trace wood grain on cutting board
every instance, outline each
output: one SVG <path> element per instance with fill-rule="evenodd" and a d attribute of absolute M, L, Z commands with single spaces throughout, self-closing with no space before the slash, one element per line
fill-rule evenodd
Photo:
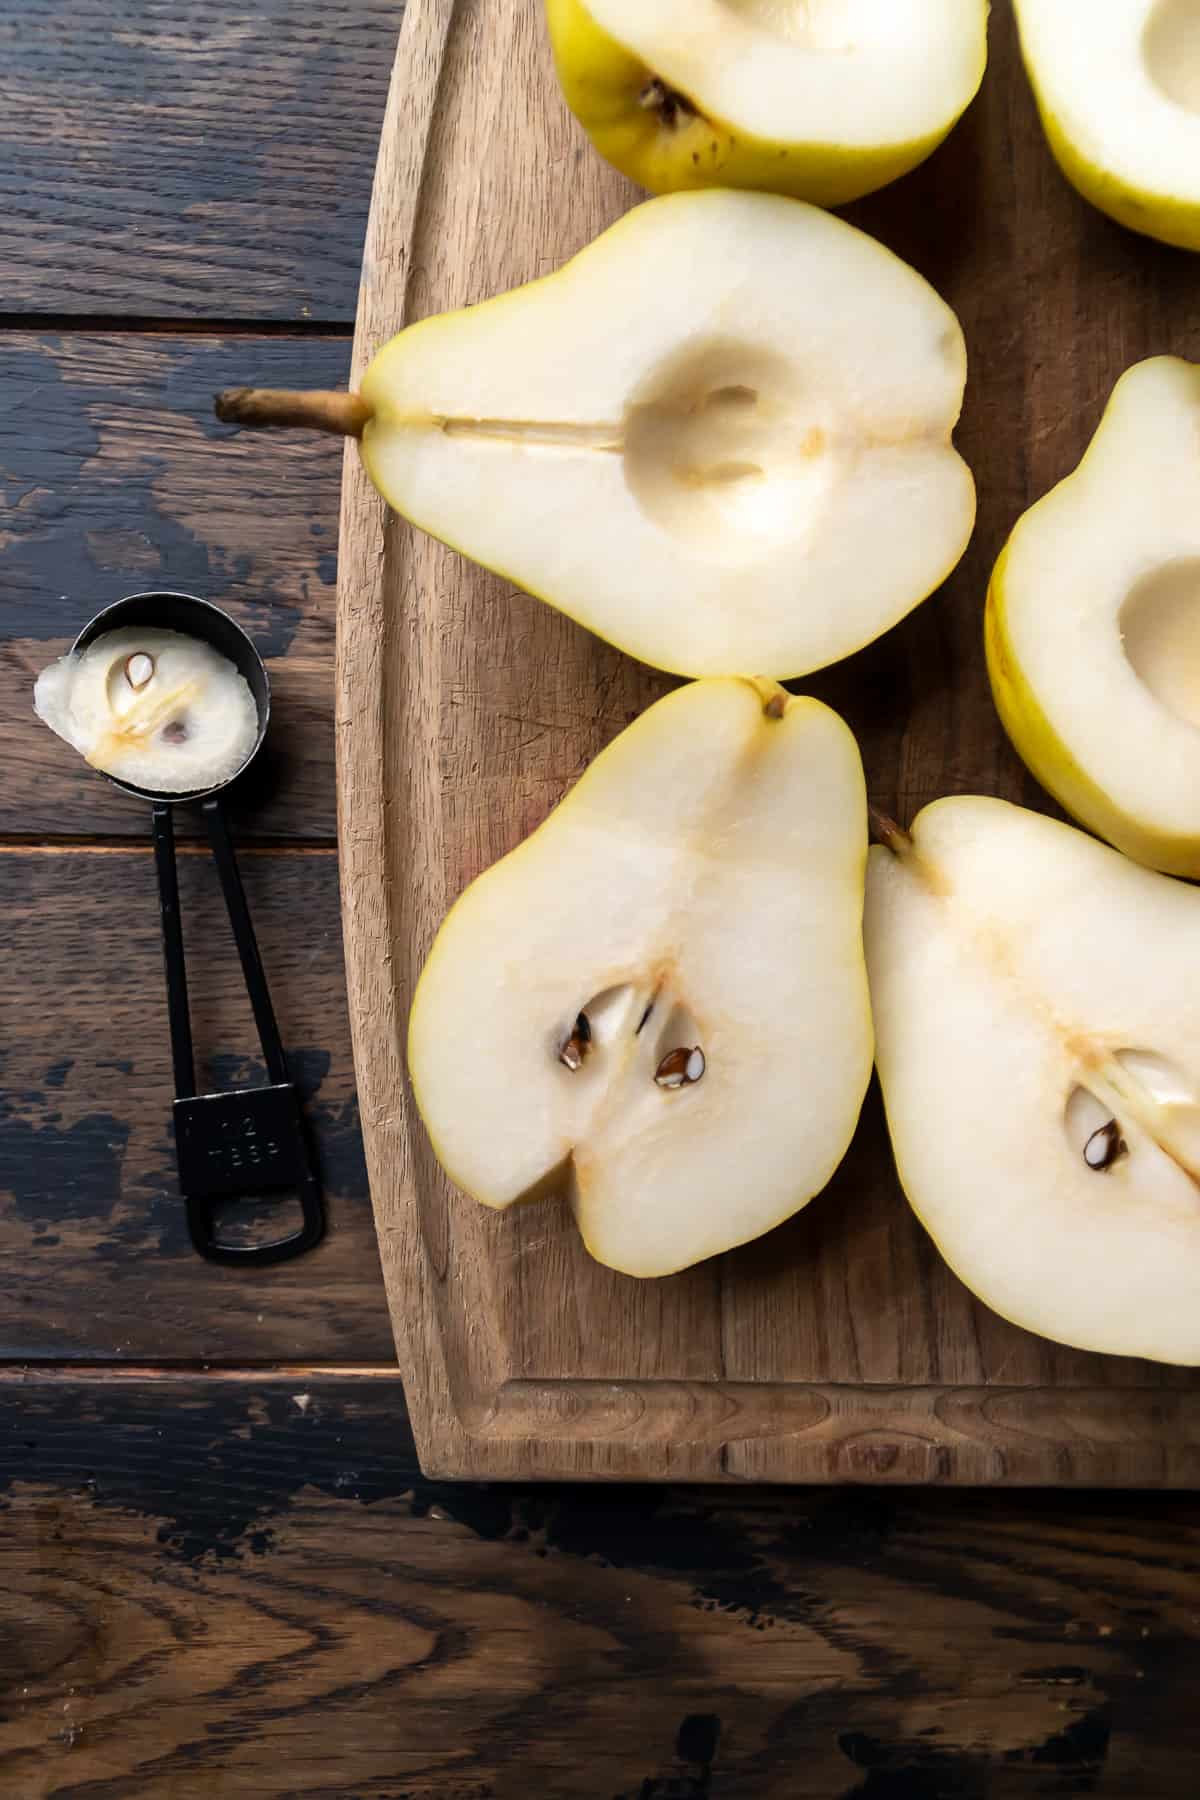
<path fill-rule="evenodd" d="M 1200 1480 L 1200 1376 L 1063 1349 L 1014 1328 L 975 1302 L 940 1260 L 902 1199 L 874 1092 L 849 1157 L 828 1190 L 791 1223 L 758 1244 L 666 1281 L 640 1284 L 591 1263 L 564 1208 L 551 1202 L 496 1217 L 460 1195 L 442 1177 L 411 1102 L 402 1053 L 411 991 L 438 922 L 464 885 L 539 823 L 599 749 L 672 683 L 393 517 L 374 494 L 351 448 L 345 465 L 339 583 L 338 753 L 343 899 L 357 1072 L 381 1252 L 403 1373 L 425 1468 L 441 1476 L 1184 1485 Z M 975 791 L 1046 805 L 1008 748 L 989 698 L 981 639 L 983 597 L 992 561 L 1019 511 L 1076 464 L 1120 370 L 1155 350 L 1200 355 L 1200 308 L 1188 259 L 1123 233 L 1078 202 L 1049 161 L 1019 63 L 1010 11 L 994 9 L 990 72 L 968 117 L 925 168 L 849 213 L 922 271 L 960 313 L 972 361 L 960 443 L 980 486 L 980 520 L 969 555 L 939 594 L 868 651 L 802 685 L 839 708 L 860 737 L 873 801 L 905 820 L 938 794 Z M 553 270 L 640 197 L 593 153 L 557 94 L 537 0 L 496 7 L 459 0 L 409 0 L 385 123 L 364 264 L 355 369 L 403 324 Z"/>

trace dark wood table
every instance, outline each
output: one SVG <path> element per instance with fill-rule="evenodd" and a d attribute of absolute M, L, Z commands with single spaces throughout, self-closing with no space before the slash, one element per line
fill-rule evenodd
<path fill-rule="evenodd" d="M 1188 1496 L 454 1488 L 428 1484 L 417 1469 L 394 1365 L 360 1147 L 340 956 L 331 707 L 339 447 L 230 436 L 210 418 L 211 391 L 237 379 L 330 386 L 345 378 L 371 169 L 401 8 L 382 0 L 0 0 L 0 592 L 4 609 L 0 878 L 5 886 L 0 1164 L 0 1489 L 0 1796 L 167 1800 L 233 1795 L 456 1800 L 725 1800 L 1001 1800 L 1034 1795 L 1193 1796 L 1200 1786 L 1200 1535 Z M 259 1274 L 215 1272 L 189 1250 L 169 1139 L 170 1072 L 146 809 L 121 798 L 31 720 L 32 677 L 104 601 L 158 584 L 195 590 L 231 607 L 269 655 L 277 700 L 269 753 L 236 811 L 247 883 L 284 1028 L 320 1143 L 332 1228 L 320 1252 L 293 1267 Z M 181 864 L 199 1048 L 215 1082 L 260 1073 L 210 862 L 193 836 Z"/>

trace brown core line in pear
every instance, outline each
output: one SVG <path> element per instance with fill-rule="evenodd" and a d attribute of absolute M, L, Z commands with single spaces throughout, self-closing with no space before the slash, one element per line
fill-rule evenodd
<path fill-rule="evenodd" d="M 663 530 L 716 559 L 737 562 L 757 553 L 764 543 L 793 540 L 821 511 L 835 475 L 835 425 L 790 357 L 731 337 L 688 343 L 657 366 L 627 400 L 620 418 L 594 422 L 429 415 L 410 419 L 413 426 L 453 436 L 566 454 L 596 454 L 620 458 L 627 488 L 643 512 Z M 362 395 L 239 388 L 216 395 L 216 415 L 224 422 L 253 427 L 306 427 L 361 437 L 374 414 Z M 404 420 L 388 419 L 389 426 L 402 427 Z"/>

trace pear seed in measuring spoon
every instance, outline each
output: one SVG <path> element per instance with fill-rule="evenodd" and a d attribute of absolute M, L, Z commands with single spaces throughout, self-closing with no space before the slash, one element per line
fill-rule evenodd
<path fill-rule="evenodd" d="M 124 666 L 125 679 L 135 692 L 139 692 L 147 686 L 155 672 L 155 661 L 151 655 L 140 651 L 132 654 L 126 658 Z"/>

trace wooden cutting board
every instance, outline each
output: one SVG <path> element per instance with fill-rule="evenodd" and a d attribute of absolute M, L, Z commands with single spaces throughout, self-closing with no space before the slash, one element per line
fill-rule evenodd
<path fill-rule="evenodd" d="M 452 1190 L 433 1159 L 406 1085 L 403 1038 L 412 989 L 437 924 L 462 887 L 539 823 L 599 749 L 671 683 L 388 515 L 349 450 L 345 473 L 339 587 L 338 761 L 344 918 L 359 1089 L 378 1235 L 402 1370 L 425 1471 L 447 1477 L 1187 1485 L 1200 1481 L 1200 1375 L 1063 1349 L 1019 1331 L 974 1301 L 943 1264 L 901 1196 L 874 1092 L 851 1152 L 831 1187 L 796 1219 L 760 1243 L 670 1280 L 638 1284 L 591 1263 L 563 1206 L 547 1202 L 497 1217 Z M 981 517 L 970 553 L 947 587 L 877 645 L 803 686 L 840 709 L 860 736 L 874 802 L 905 821 L 936 795 L 969 791 L 1046 804 L 1007 746 L 990 702 L 980 636 L 988 570 L 1017 513 L 1077 463 L 1115 378 L 1130 361 L 1166 349 L 1200 358 L 1200 262 L 1127 235 L 1076 200 L 1050 163 L 1023 77 L 1007 0 L 993 8 L 991 64 L 982 94 L 942 151 L 906 181 L 850 210 L 852 218 L 918 267 L 959 311 L 973 360 L 959 444 L 979 479 Z M 553 270 L 639 197 L 592 153 L 554 85 L 538 0 L 408 0 L 383 136 L 363 271 L 355 369 L 401 326 Z"/>

